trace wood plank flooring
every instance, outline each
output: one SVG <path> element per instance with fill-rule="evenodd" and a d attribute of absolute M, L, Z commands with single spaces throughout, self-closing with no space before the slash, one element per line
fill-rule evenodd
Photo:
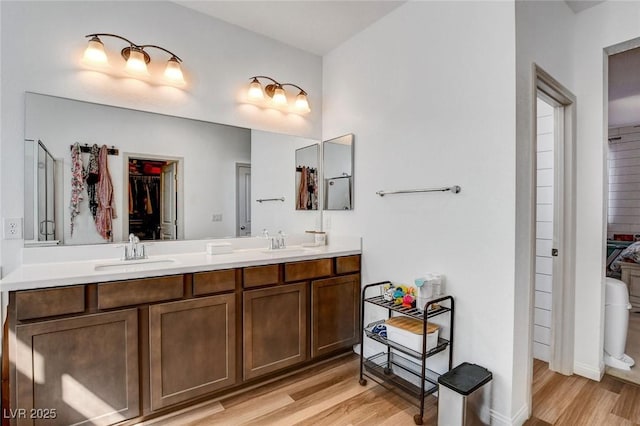
<path fill-rule="evenodd" d="M 418 414 L 418 408 L 398 394 L 390 391 L 370 380 L 365 387 L 358 384 L 359 366 L 359 357 L 351 354 L 239 394 L 208 402 L 162 417 L 146 421 L 141 425 L 150 426 L 261 425 L 366 425 L 413 426 L 413 415 Z M 534 359 L 533 400 L 533 416 L 524 424 L 528 426 L 546 426 L 551 425 L 566 426 L 629 426 L 640 425 L 640 387 L 606 375 L 600 383 L 578 376 L 565 376 L 548 370 L 548 364 Z M 437 425 L 437 399 L 430 395 L 426 400 L 424 425 Z"/>
<path fill-rule="evenodd" d="M 634 384 L 623 382 L 606 374 L 600 383 L 578 376 L 565 376 L 548 370 L 548 364 L 534 359 L 533 386 L 533 416 L 524 424 L 528 426 L 556 425 L 561 426 L 566 425 L 597 426 L 610 425 L 629 426 L 640 425 L 640 387 Z"/>
<path fill-rule="evenodd" d="M 141 423 L 145 426 L 198 426 L 224 424 L 235 425 L 369 425 L 414 426 L 413 417 L 420 409 L 399 395 L 386 389 L 369 379 L 366 386 L 362 386 L 358 383 L 359 371 L 359 357 L 353 353 L 310 369 L 234 396 L 227 397 L 213 402 L 208 402 L 165 416 Z M 437 421 L 437 399 L 431 396 L 426 399 L 424 421 L 424 425 L 435 425 Z"/>

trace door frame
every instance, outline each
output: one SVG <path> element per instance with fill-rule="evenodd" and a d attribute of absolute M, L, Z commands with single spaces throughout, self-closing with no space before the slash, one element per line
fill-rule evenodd
<path fill-rule="evenodd" d="M 576 227 L 575 219 L 576 207 L 575 196 L 576 188 L 576 97 L 565 87 L 538 65 L 533 63 L 532 103 L 531 110 L 533 123 L 537 123 L 537 97 L 539 91 L 562 108 L 555 108 L 554 141 L 556 158 L 554 166 L 561 166 L 554 171 L 554 184 L 562 191 L 554 191 L 554 201 L 561 197 L 564 212 L 556 219 L 554 212 L 554 226 L 559 232 L 554 229 L 554 240 L 557 236 L 556 247 L 561 254 L 557 269 L 554 265 L 554 278 L 552 290 L 552 313 L 550 369 L 566 375 L 573 374 L 574 366 L 575 303 Z M 530 297 L 529 310 L 529 351 L 528 362 L 532 364 L 533 352 L 531 343 L 533 334 L 535 299 L 535 269 L 531 268 L 529 280 L 529 293 Z M 535 235 L 536 223 L 535 202 L 532 202 L 531 228 L 533 232 L 531 239 L 531 262 L 535 266 Z M 531 168 L 535 171 L 537 160 L 535 152 L 537 143 L 533 143 L 531 149 Z M 531 140 L 536 141 L 536 125 L 531 127 Z M 537 177 L 534 176 L 532 182 L 533 191 L 535 191 Z M 528 387 L 531 401 L 531 390 L 532 376 Z"/>
<path fill-rule="evenodd" d="M 243 167 L 247 167 L 251 169 L 251 163 L 236 163 L 236 188 L 235 192 L 236 204 L 236 211 L 235 233 L 236 237 L 239 237 L 240 211 L 240 201 L 241 203 L 240 196 L 240 169 Z M 251 207 L 251 199 L 249 205 Z M 250 231 L 253 233 L 253 229 Z"/>
<path fill-rule="evenodd" d="M 177 240 L 181 240 L 185 238 L 184 225 L 184 158 L 165 155 L 159 155 L 138 153 L 122 152 L 123 162 L 123 176 L 124 176 L 122 188 L 122 241 L 128 241 L 129 221 L 129 194 L 128 190 L 129 174 L 129 159 L 136 159 L 158 161 L 171 161 L 177 163 L 177 221 Z M 154 240 L 155 243 L 161 240 Z"/>

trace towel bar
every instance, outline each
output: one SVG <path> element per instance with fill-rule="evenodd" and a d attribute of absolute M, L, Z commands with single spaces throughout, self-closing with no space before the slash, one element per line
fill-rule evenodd
<path fill-rule="evenodd" d="M 454 186 L 437 188 L 423 189 L 400 190 L 388 191 L 380 190 L 375 193 L 381 197 L 385 195 L 394 194 L 414 193 L 433 192 L 443 192 L 450 191 L 455 194 L 459 193 L 461 191 L 461 187 L 457 185 Z"/>

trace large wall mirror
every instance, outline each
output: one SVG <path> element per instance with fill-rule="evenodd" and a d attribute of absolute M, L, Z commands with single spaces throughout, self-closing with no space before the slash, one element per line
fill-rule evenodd
<path fill-rule="evenodd" d="M 291 234 L 314 228 L 321 222 L 319 211 L 312 217 L 297 216 L 291 204 L 295 198 L 293 173 L 279 174 L 279 170 L 290 170 L 297 149 L 318 142 L 310 139 L 243 128 L 32 93 L 26 93 L 25 139 L 37 142 L 25 141 L 25 244 L 47 244 L 47 240 L 66 245 L 93 244 L 124 241 L 131 232 L 146 240 L 175 239 L 199 239 L 259 235 L 263 228 L 283 230 Z M 97 231 L 85 188 L 71 234 L 71 145 L 80 143 L 84 168 L 88 166 L 92 144 L 105 145 L 112 149 L 107 162 L 112 181 L 115 207 L 111 238 L 105 239 Z M 47 180 L 47 188 L 38 185 L 43 179 L 37 172 L 40 166 L 37 140 L 46 148 L 46 153 L 55 159 L 55 177 Z M 47 197 L 55 199 L 53 218 L 50 212 L 43 218 L 38 208 Z M 257 203 L 259 198 L 284 198 L 289 202 Z"/>
<path fill-rule="evenodd" d="M 324 184 L 324 210 L 353 210 L 353 166 L 354 134 L 348 134 L 343 136 L 329 140 L 323 142 L 323 162 Z"/>
<path fill-rule="evenodd" d="M 295 206 L 296 210 L 319 210 L 319 196 L 318 198 L 319 188 L 318 182 L 319 176 L 319 144 L 314 144 L 303 148 L 300 148 L 295 151 L 295 187 L 296 195 Z"/>

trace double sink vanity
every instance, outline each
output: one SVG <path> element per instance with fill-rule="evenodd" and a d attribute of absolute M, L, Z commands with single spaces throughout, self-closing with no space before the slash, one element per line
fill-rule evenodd
<path fill-rule="evenodd" d="M 3 407 L 9 407 L 13 416 L 3 416 L 4 423 L 15 425 L 50 424 L 112 424 L 124 421 L 128 423 L 170 412 L 190 404 L 234 392 L 352 349 L 359 339 L 360 260 L 360 238 L 335 239 L 329 246 L 313 247 L 293 246 L 277 250 L 246 246 L 247 242 L 255 243 L 256 238 L 229 240 L 235 249 L 230 254 L 206 255 L 204 241 L 161 243 L 151 249 L 158 254 L 143 260 L 125 261 L 95 257 L 96 253 L 82 253 L 86 259 L 25 264 L 0 282 L 0 289 L 8 301 L 3 342 Z"/>

